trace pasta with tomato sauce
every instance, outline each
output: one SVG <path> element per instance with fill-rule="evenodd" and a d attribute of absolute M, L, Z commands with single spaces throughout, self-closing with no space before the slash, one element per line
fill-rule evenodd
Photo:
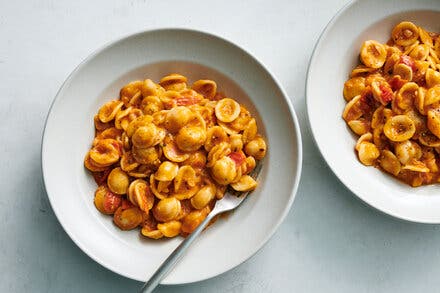
<path fill-rule="evenodd" d="M 265 139 L 259 134 L 256 121 L 245 107 L 233 99 L 218 92 L 216 83 L 211 80 L 197 80 L 190 86 L 185 76 L 178 74 L 171 74 L 163 77 L 158 84 L 149 79 L 130 82 L 121 89 L 119 99 L 109 101 L 102 106 L 94 118 L 96 134 L 91 147 L 84 159 L 84 165 L 93 175 L 98 186 L 94 198 L 94 204 L 101 213 L 113 216 L 114 223 L 122 230 L 129 230 L 140 227 L 142 235 L 154 239 L 180 235 L 185 236 L 192 232 L 206 217 L 214 207 L 216 201 L 223 197 L 228 186 L 238 191 L 249 191 L 257 188 L 257 182 L 248 175 L 256 166 L 256 162 L 265 156 L 267 148 Z"/>
<path fill-rule="evenodd" d="M 404 21 L 393 27 L 390 40 L 385 44 L 372 40 L 364 41 L 360 51 L 360 64 L 352 70 L 350 77 L 344 84 L 343 95 L 347 103 L 342 116 L 351 130 L 359 136 L 355 148 L 359 159 L 362 164 L 379 168 L 413 187 L 440 182 L 439 159 L 440 147 L 440 37 L 438 33 L 429 32 L 412 22 Z"/>

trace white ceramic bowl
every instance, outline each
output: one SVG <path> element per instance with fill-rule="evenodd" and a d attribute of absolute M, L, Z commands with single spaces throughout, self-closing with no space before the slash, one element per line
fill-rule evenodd
<path fill-rule="evenodd" d="M 440 4 L 439 0 L 429 1 L 407 0 L 395 1 L 364 0 L 352 2 L 341 10 L 328 25 L 322 34 L 315 48 L 309 67 L 306 90 L 307 94 L 307 109 L 310 126 L 316 143 L 325 160 L 336 175 L 347 187 L 361 199 L 370 205 L 390 215 L 411 221 L 427 223 L 440 223 L 440 186 L 436 185 L 413 188 L 404 184 L 372 167 L 366 167 L 359 162 L 354 151 L 356 139 L 341 117 L 345 104 L 342 94 L 343 85 L 351 71 L 358 62 L 359 51 L 363 41 L 371 39 L 386 42 L 390 37 L 390 32 L 394 25 L 404 20 L 412 21 L 421 26 L 433 31 L 440 32 Z"/>
<path fill-rule="evenodd" d="M 205 33 L 181 29 L 164 29 L 138 33 L 110 44 L 94 53 L 76 68 L 63 85 L 55 99 L 47 119 L 42 146 L 42 162 L 45 185 L 53 209 L 64 229 L 78 246 L 92 258 L 107 268 L 127 277 L 141 281 L 147 280 L 159 265 L 180 242 L 181 238 L 158 241 L 149 240 L 141 236 L 139 230 L 124 232 L 114 226 L 111 217 L 100 214 L 93 205 L 93 197 L 96 186 L 91 176 L 83 166 L 83 159 L 94 137 L 93 116 L 104 102 L 118 96 L 120 87 L 132 80 L 150 78 L 156 81 L 166 74 L 176 72 L 186 75 L 192 81 L 203 78 L 215 79 L 221 91 L 249 106 L 250 111 L 256 115 L 260 131 L 267 137 L 269 149 L 260 178 L 260 186 L 241 207 L 225 219 L 219 220 L 202 235 L 172 272 L 163 280 L 163 284 L 175 284 L 193 282 L 216 276 L 240 264 L 251 256 L 266 243 L 289 211 L 298 186 L 302 162 L 301 140 L 298 122 L 291 103 L 279 84 L 263 65 L 242 49 L 224 39 Z"/>

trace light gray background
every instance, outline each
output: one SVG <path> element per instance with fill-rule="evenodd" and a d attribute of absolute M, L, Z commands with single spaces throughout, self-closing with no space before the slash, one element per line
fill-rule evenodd
<path fill-rule="evenodd" d="M 205 30 L 230 39 L 256 55 L 277 76 L 294 103 L 302 128 L 304 151 L 303 173 L 298 194 L 291 211 L 279 230 L 263 249 L 247 262 L 216 278 L 185 286 L 161 286 L 157 292 L 433 292 L 440 290 L 440 226 L 412 224 L 393 219 L 366 206 L 358 200 L 338 181 L 325 164 L 313 143 L 306 121 L 305 108 L 305 79 L 309 58 L 320 33 L 331 18 L 348 1 L 344 0 L 318 1 L 123 1 L 73 1 L 69 0 L 21 1 L 0 0 L 0 164 L 0 292 L 131 292 L 137 290 L 142 284 L 114 274 L 90 259 L 71 241 L 54 216 L 44 190 L 40 168 L 40 143 L 45 118 L 52 100 L 62 83 L 75 66 L 93 51 L 111 40 L 141 30 L 163 27 L 184 27 Z"/>

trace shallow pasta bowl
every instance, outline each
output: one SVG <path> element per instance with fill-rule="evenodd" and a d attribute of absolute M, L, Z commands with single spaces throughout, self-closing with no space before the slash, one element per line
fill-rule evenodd
<path fill-rule="evenodd" d="M 418 1 L 414 0 L 392 1 L 364 0 L 351 2 L 337 14 L 328 25 L 322 34 L 315 48 L 309 67 L 306 90 L 307 94 L 307 109 L 310 126 L 316 143 L 321 153 L 334 173 L 351 191 L 368 204 L 392 216 L 411 221 L 427 223 L 440 223 L 440 184 L 413 188 L 372 167 L 366 167 L 360 163 L 354 150 L 356 139 L 342 118 L 342 113 L 346 103 L 342 95 L 343 86 L 351 71 L 359 62 L 359 51 L 363 42 L 367 40 L 376 40 L 383 43 L 389 39 L 392 28 L 401 21 L 411 21 L 428 30 L 440 32 L 438 20 L 440 16 L 440 6 L 438 1 Z"/>
<path fill-rule="evenodd" d="M 104 102 L 118 97 L 119 89 L 130 81 L 149 78 L 157 81 L 164 75 L 176 72 L 187 76 L 190 82 L 200 79 L 211 79 L 217 82 L 219 90 L 245 104 L 257 119 L 259 130 L 266 138 L 269 148 L 259 180 L 259 187 L 238 210 L 225 219 L 221 219 L 203 233 L 200 238 L 171 273 L 164 279 L 163 284 L 175 284 L 192 282 L 210 278 L 226 271 L 245 261 L 266 243 L 287 214 L 293 201 L 298 185 L 302 161 L 301 141 L 298 122 L 290 101 L 278 83 L 265 67 L 247 52 L 228 41 L 206 33 L 182 29 L 164 29 L 139 33 L 114 42 L 97 51 L 77 67 L 62 86 L 53 103 L 47 119 L 42 145 L 42 166 L 46 189 L 54 211 L 65 230 L 76 244 L 93 259 L 114 272 L 139 281 L 145 281 L 180 242 L 181 238 L 156 241 L 142 237 L 138 230 L 123 232 L 113 225 L 112 218 L 99 213 L 93 205 L 93 196 L 96 186 L 91 175 L 83 166 L 84 156 L 90 147 L 94 135 L 93 116 Z"/>

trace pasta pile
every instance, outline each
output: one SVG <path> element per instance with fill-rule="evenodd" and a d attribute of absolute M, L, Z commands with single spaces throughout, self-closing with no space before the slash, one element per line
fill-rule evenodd
<path fill-rule="evenodd" d="M 103 105 L 94 119 L 96 132 L 92 147 L 87 154 L 84 161 L 85 167 L 92 172 L 98 187 L 95 193 L 94 204 L 99 211 L 113 216 L 114 223 L 122 230 L 129 230 L 140 226 L 142 235 L 155 239 L 189 234 L 203 221 L 212 209 L 216 201 L 222 198 L 228 185 L 238 191 L 249 191 L 256 188 L 257 182 L 248 175 L 254 168 L 257 160 L 261 160 L 266 155 L 266 142 L 258 133 L 256 121 L 245 107 L 234 100 L 218 93 L 216 83 L 211 80 L 198 80 L 190 87 L 185 76 L 178 74 L 172 74 L 162 78 L 158 85 L 149 79 L 131 82 L 123 87 L 120 92 L 120 99 L 110 101 Z"/>
<path fill-rule="evenodd" d="M 373 165 L 391 174 L 402 181 L 414 187 L 439 182 L 440 178 L 439 163 L 440 141 L 440 38 L 438 34 L 429 32 L 411 22 L 404 21 L 396 25 L 391 32 L 391 38 L 386 45 L 373 40 L 369 40 L 363 43 L 360 53 L 361 64 L 352 71 L 349 79 L 344 84 L 343 95 L 347 103 L 343 113 L 343 118 L 354 133 L 360 136 L 355 147 L 360 161 L 365 165 Z"/>

